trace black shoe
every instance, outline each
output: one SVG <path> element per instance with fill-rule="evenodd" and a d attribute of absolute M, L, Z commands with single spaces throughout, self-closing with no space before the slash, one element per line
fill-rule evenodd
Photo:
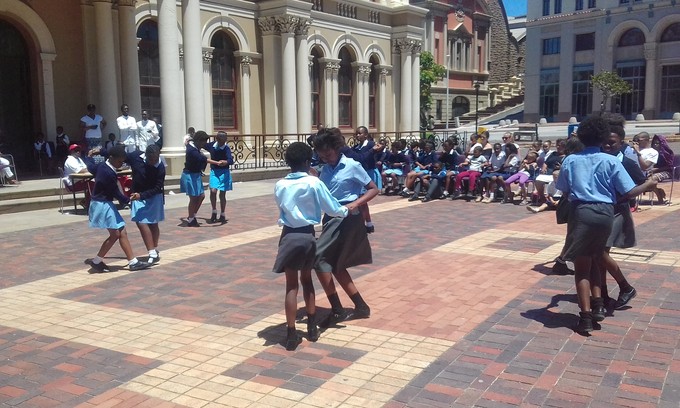
<path fill-rule="evenodd" d="M 160 260 L 160 256 L 159 254 L 155 257 L 153 257 L 149 256 L 147 262 L 148 263 L 151 265 L 157 264 Z"/>
<path fill-rule="evenodd" d="M 605 319 L 606 311 L 604 307 L 603 299 L 601 298 L 592 298 L 591 302 L 592 310 L 592 317 L 593 321 L 597 322 L 601 322 Z"/>
<path fill-rule="evenodd" d="M 580 312 L 579 315 L 580 316 L 578 324 L 574 330 L 578 333 L 583 335 L 587 335 L 593 331 L 593 317 L 591 312 Z"/>
<path fill-rule="evenodd" d="M 151 265 L 152 264 L 145 262 L 139 261 L 136 263 L 128 266 L 128 267 L 130 271 L 137 271 L 149 268 Z"/>
<path fill-rule="evenodd" d="M 636 297 L 637 293 L 635 289 L 631 286 L 629 290 L 624 292 L 625 291 L 620 291 L 619 295 L 615 303 L 614 304 L 614 308 L 615 310 L 619 310 L 628 304 L 629 301 Z"/>
<path fill-rule="evenodd" d="M 418 194 L 414 194 L 407 200 L 410 201 L 415 201 L 419 200 Z"/>
<path fill-rule="evenodd" d="M 340 312 L 335 312 L 333 311 L 318 325 L 322 328 L 328 328 L 334 326 L 339 323 L 345 320 L 347 316 L 347 312 L 344 309 Z"/>
<path fill-rule="evenodd" d="M 292 332 L 290 328 L 289 330 L 288 328 L 287 340 L 286 338 L 285 346 L 286 350 L 290 351 L 294 351 L 301 342 L 301 338 L 298 335 L 295 329 L 293 327 Z"/>
<path fill-rule="evenodd" d="M 573 270 L 572 272 L 568 267 L 566 263 L 562 263 L 558 261 L 556 261 L 552 268 L 552 272 L 553 274 L 562 275 L 566 275 L 573 274 Z"/>
<path fill-rule="evenodd" d="M 366 229 L 367 234 L 370 234 L 375 232 L 375 226 L 373 225 L 368 226 L 367 224 Z"/>
<path fill-rule="evenodd" d="M 409 191 L 402 191 L 400 194 L 401 197 L 406 198 L 410 197 L 412 195 L 407 192 Z"/>
<path fill-rule="evenodd" d="M 194 218 L 192 221 L 187 224 L 187 227 L 199 227 L 199 223 L 198 223 L 197 219 Z"/>
<path fill-rule="evenodd" d="M 317 342 L 320 336 L 320 331 L 317 325 L 315 324 L 311 324 L 311 326 L 308 322 L 307 329 L 308 335 L 307 337 L 309 342 Z"/>
<path fill-rule="evenodd" d="M 219 221 L 222 225 L 223 224 L 227 223 L 227 220 L 224 215 L 220 216 Z"/>
<path fill-rule="evenodd" d="M 212 224 L 216 223 L 217 219 L 217 215 L 218 214 L 214 213 L 211 215 L 210 222 Z"/>
<path fill-rule="evenodd" d="M 91 267 L 94 271 L 99 273 L 110 272 L 110 269 L 103 261 L 99 263 L 95 263 L 90 259 L 89 259 L 85 261 L 85 263 L 91 266 Z"/>
<path fill-rule="evenodd" d="M 431 197 L 427 197 L 427 196 L 423 198 L 422 201 L 423 202 L 425 203 L 431 201 L 432 199 Z"/>
<path fill-rule="evenodd" d="M 370 317 L 370 307 L 366 306 L 364 307 L 358 307 L 353 310 L 346 315 L 345 320 L 365 319 Z"/>
<path fill-rule="evenodd" d="M 457 199 L 461 197 L 461 193 L 458 191 L 454 192 L 451 196 L 451 200 L 453 200 Z"/>

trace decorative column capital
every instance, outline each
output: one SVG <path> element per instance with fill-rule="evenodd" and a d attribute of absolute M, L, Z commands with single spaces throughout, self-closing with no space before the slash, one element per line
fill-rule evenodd
<path fill-rule="evenodd" d="M 277 27 L 277 23 L 275 17 L 271 16 L 266 17 L 262 17 L 258 18 L 258 24 L 263 35 L 271 35 L 276 34 L 278 30 Z"/>
<path fill-rule="evenodd" d="M 295 16 L 285 15 L 275 16 L 276 21 L 276 25 L 278 30 L 281 34 L 295 34 L 297 30 L 300 25 L 300 18 Z"/>
<path fill-rule="evenodd" d="M 249 65 L 253 62 L 253 58 L 249 56 L 242 56 L 240 62 L 242 66 L 251 66 Z"/>
<path fill-rule="evenodd" d="M 414 55 L 418 55 L 421 53 L 422 49 L 422 42 L 420 41 L 414 41 L 412 52 Z"/>
<path fill-rule="evenodd" d="M 202 58 L 204 63 L 210 64 L 213 58 L 213 54 L 214 48 L 212 47 L 204 47 L 202 50 Z"/>
<path fill-rule="evenodd" d="M 312 21 L 311 19 L 301 18 L 299 18 L 299 22 L 297 27 L 295 31 L 296 36 L 305 36 L 305 38 L 308 34 L 309 29 L 311 25 Z"/>
<path fill-rule="evenodd" d="M 183 46 L 181 45 L 177 46 L 179 47 L 179 60 L 182 61 L 183 61 L 184 53 Z"/>
<path fill-rule="evenodd" d="M 385 78 L 388 74 L 389 75 L 392 69 L 392 66 L 386 65 L 377 65 L 373 68 L 377 71 L 378 71 L 381 78 Z"/>
<path fill-rule="evenodd" d="M 413 49 L 417 41 L 415 40 L 404 38 L 400 38 L 393 40 L 394 53 L 410 53 Z"/>

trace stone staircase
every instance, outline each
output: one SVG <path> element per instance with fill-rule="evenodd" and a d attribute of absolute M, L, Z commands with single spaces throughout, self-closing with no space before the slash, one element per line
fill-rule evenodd
<path fill-rule="evenodd" d="M 512 77 L 509 83 L 490 84 L 488 88 L 492 105 L 478 112 L 479 123 L 481 123 L 487 118 L 498 113 L 519 105 L 524 103 L 524 86 L 523 79 L 519 77 Z M 465 114 L 460 117 L 460 122 L 462 126 L 472 123 L 474 123 L 477 113 L 472 111 Z"/>

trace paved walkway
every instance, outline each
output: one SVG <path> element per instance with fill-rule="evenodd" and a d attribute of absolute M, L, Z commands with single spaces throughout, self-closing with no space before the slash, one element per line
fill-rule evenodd
<path fill-rule="evenodd" d="M 303 342 L 295 352 L 286 352 L 281 343 L 285 335 L 283 308 L 284 278 L 271 273 L 279 232 L 272 192 L 273 181 L 239 183 L 228 199 L 228 224 L 185 228 L 179 227 L 187 201 L 184 196 L 167 196 L 167 219 L 162 225 L 161 264 L 135 274 L 125 271 L 121 250 L 115 246 L 108 261 L 114 272 L 90 275 L 82 260 L 95 254 L 104 235 L 87 227 L 85 215 L 60 215 L 56 209 L 0 216 L 0 261 L 3 265 L 0 292 L 0 406 L 47 407 L 458 407 L 552 406 L 557 407 L 679 407 L 680 395 L 680 255 L 677 243 L 679 205 L 647 207 L 635 215 L 639 246 L 631 250 L 614 250 L 624 272 L 639 292 L 628 310 L 618 311 L 588 338 L 571 331 L 578 318 L 572 277 L 551 275 L 550 264 L 561 248 L 565 227 L 554 225 L 554 213 L 531 214 L 519 206 L 443 201 L 422 204 L 391 197 L 378 197 L 370 204 L 377 231 L 371 237 L 375 263 L 350 271 L 373 311 L 370 319 L 348 322 L 324 332 L 317 343 Z M 130 240 L 138 253 L 144 253 L 137 229 L 130 224 Z M 317 281 L 319 313 L 323 317 L 329 306 Z M 200 215 L 210 215 L 205 204 Z M 619 289 L 610 284 L 614 298 Z M 352 303 L 342 294 L 344 305 Z"/>

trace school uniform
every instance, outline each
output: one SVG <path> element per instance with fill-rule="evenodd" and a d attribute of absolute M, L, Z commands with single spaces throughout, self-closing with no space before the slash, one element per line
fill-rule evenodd
<path fill-rule="evenodd" d="M 347 207 L 341 205 L 331 194 L 321 180 L 304 172 L 293 172 L 277 182 L 274 190 L 275 200 L 279 208 L 279 215 L 278 224 L 283 226 L 277 257 L 272 271 L 279 274 L 287 268 L 299 270 L 304 269 L 311 269 L 314 265 L 316 253 L 316 243 L 314 231 L 314 225 L 320 223 L 322 211 L 331 217 L 346 217 L 348 213 Z"/>
<path fill-rule="evenodd" d="M 429 153 L 422 151 L 418 156 L 416 160 L 420 165 L 425 166 L 425 169 L 422 169 L 416 165 L 414 166 L 413 171 L 422 175 L 429 174 L 432 166 L 437 160 L 437 156 L 435 152 L 431 150 Z"/>
<path fill-rule="evenodd" d="M 404 154 L 400 153 L 396 153 L 388 152 L 385 159 L 386 169 L 382 172 L 387 175 L 391 175 L 393 174 L 399 176 L 403 176 L 403 168 L 408 164 L 408 160 Z"/>
<path fill-rule="evenodd" d="M 362 214 L 357 210 L 343 219 L 324 216 L 322 232 L 317 242 L 317 251 L 314 268 L 318 272 L 330 272 L 342 270 L 354 266 L 372 263 L 372 254 Z M 362 189 L 372 180 L 359 163 L 341 154 L 338 163 L 334 166 L 326 164 L 319 175 L 320 180 L 327 186 L 332 196 L 343 205 L 355 201 L 362 193 Z"/>
<path fill-rule="evenodd" d="M 131 211 L 132 221 L 147 224 L 156 224 L 164 220 L 164 182 L 166 174 L 166 170 L 164 164 L 160 161 L 155 165 L 148 164 L 144 152 L 139 151 L 127 154 L 126 162 L 130 165 L 132 172 L 132 192 L 140 194 L 140 199 L 132 201 L 131 206 Z"/>
<path fill-rule="evenodd" d="M 107 161 L 98 164 L 88 166 L 88 168 L 95 177 L 95 181 L 90 203 L 89 208 L 89 226 L 93 228 L 114 229 L 120 229 L 125 226 L 125 222 L 113 202 L 114 197 L 122 204 L 128 204 L 129 198 L 123 194 L 118 185 L 118 179 L 115 168 Z"/>
<path fill-rule="evenodd" d="M 212 160 L 218 161 L 225 160 L 228 162 L 228 166 L 223 167 L 213 164 L 210 165 L 211 168 L 209 186 L 212 189 L 216 189 L 220 191 L 232 191 L 232 178 L 230 172 L 230 167 L 234 162 L 232 154 L 230 149 L 226 143 L 224 146 L 220 146 L 216 141 L 212 144 L 207 144 L 204 148 L 210 152 Z"/>
<path fill-rule="evenodd" d="M 353 159 L 359 162 L 371 179 L 376 185 L 378 189 L 382 189 L 382 179 L 380 173 L 376 168 L 375 159 L 375 155 L 372 148 L 375 146 L 375 142 L 371 140 L 367 139 L 360 145 L 358 144 L 351 148 L 345 146 L 341 151 L 345 156 Z"/>
<path fill-rule="evenodd" d="M 570 204 L 570 208 L 567 229 L 567 238 L 565 244 L 565 259 L 574 259 L 580 256 L 597 256 L 602 254 L 605 249 L 612 227 L 614 215 L 614 205 L 617 199 L 617 193 L 622 196 L 635 187 L 635 184 L 619 160 L 614 156 L 600 152 L 599 147 L 586 147 L 583 151 L 566 157 L 562 163 L 559 177 L 555 187 L 567 194 Z"/>
<path fill-rule="evenodd" d="M 185 165 L 180 180 L 180 191 L 185 193 L 189 196 L 199 196 L 204 195 L 204 189 L 202 179 L 202 174 L 207 164 L 207 157 L 203 155 L 199 149 L 195 146 L 193 142 L 189 142 L 186 147 L 185 160 Z"/>

